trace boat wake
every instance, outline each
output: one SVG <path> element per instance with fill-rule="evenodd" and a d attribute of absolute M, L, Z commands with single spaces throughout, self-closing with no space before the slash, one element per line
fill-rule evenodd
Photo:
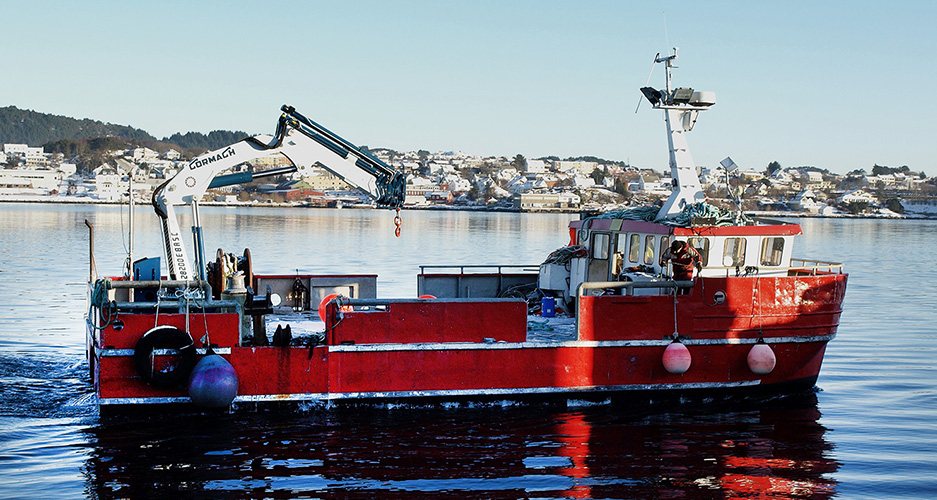
<path fill-rule="evenodd" d="M 0 355 L 0 416 L 37 417 L 48 417 L 53 418 L 86 416 L 96 413 L 93 397 L 93 389 L 87 379 L 87 366 L 85 362 L 75 363 L 73 358 L 50 357 L 31 354 L 4 354 Z"/>

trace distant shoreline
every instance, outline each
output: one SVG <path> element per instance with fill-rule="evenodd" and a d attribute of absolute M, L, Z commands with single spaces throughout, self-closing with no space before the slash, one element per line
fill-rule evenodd
<path fill-rule="evenodd" d="M 763 211 L 749 211 L 745 214 L 754 217 L 814 218 L 833 219 L 847 219 L 930 220 L 937 219 L 937 214 L 903 214 L 895 216 L 890 216 L 871 214 L 836 214 L 830 215 L 793 212 Z M 466 211 L 481 212 L 540 213 L 561 214 L 578 214 L 589 209 L 546 209 L 524 210 L 505 207 L 461 206 L 448 206 L 431 205 L 427 206 L 405 206 L 402 210 Z M 71 205 L 92 205 L 113 206 L 126 205 L 126 202 L 111 202 L 81 197 L 58 197 L 54 199 L 39 196 L 31 197 L 20 197 L 8 195 L 0 195 L 0 203 L 48 204 Z M 201 202 L 200 206 L 243 207 L 314 209 L 351 210 L 371 208 L 377 207 L 351 204 L 341 208 L 329 207 L 305 206 L 287 203 L 242 203 L 212 202 Z M 147 205 L 147 202 L 138 202 L 138 205 Z"/>

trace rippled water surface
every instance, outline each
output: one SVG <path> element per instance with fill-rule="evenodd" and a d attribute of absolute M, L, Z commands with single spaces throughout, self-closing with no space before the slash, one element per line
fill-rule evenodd
<path fill-rule="evenodd" d="M 0 457 L 0 498 L 408 498 L 937 498 L 937 373 L 935 369 L 937 221 L 800 220 L 805 233 L 794 256 L 845 262 L 850 274 L 844 313 L 837 337 L 829 346 L 816 392 L 768 400 L 681 403 L 669 401 L 627 406 L 515 406 L 272 411 L 165 418 L 124 417 L 100 420 L 92 403 L 84 358 L 83 312 L 90 261 L 87 219 L 96 226 L 95 261 L 102 274 L 117 274 L 126 256 L 126 207 L 0 204 Z M 392 211 L 236 208 L 202 208 L 207 248 L 239 253 L 249 246 L 257 272 L 378 273 L 381 297 L 414 297 L 419 265 L 468 264 L 536 264 L 566 241 L 569 216 L 403 211 L 403 235 L 395 239 Z M 156 218 L 143 206 L 138 211 L 134 259 L 160 255 Z"/>

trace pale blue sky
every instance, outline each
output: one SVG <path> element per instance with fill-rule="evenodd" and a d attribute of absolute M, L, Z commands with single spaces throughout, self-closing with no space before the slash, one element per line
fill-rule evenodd
<path fill-rule="evenodd" d="M 717 105 L 702 115 L 689 140 L 695 163 L 711 167 L 729 155 L 742 167 L 763 168 L 773 159 L 785 166 L 814 165 L 840 173 L 877 164 L 911 167 L 937 176 L 931 128 L 937 111 L 932 85 L 937 81 L 937 1 L 752 2 L 478 1 L 467 2 L 417 1 L 142 2 L 120 1 L 59 2 L 18 0 L 1 2 L 4 21 L 0 105 L 130 125 L 162 137 L 178 131 L 242 130 L 252 133 L 273 133 L 280 105 L 286 103 L 354 143 L 405 150 L 458 150 L 481 155 L 570 156 L 593 155 L 662 170 L 667 164 L 662 115 L 645 104 L 634 114 L 655 54 L 680 46 L 675 84 L 717 92 Z M 662 87 L 663 70 L 656 68 L 650 85 Z"/>

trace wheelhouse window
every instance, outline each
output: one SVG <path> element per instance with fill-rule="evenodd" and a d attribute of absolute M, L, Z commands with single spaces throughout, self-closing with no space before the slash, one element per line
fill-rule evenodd
<path fill-rule="evenodd" d="M 746 252 L 746 242 L 745 238 L 727 238 L 725 242 L 723 259 L 725 267 L 739 267 L 744 265 Z"/>
<path fill-rule="evenodd" d="M 621 273 L 624 266 L 624 257 L 627 246 L 627 234 L 623 233 L 616 233 L 615 235 L 612 265 L 610 272 L 610 280 L 616 279 L 615 277 Z"/>
<path fill-rule="evenodd" d="M 661 255 L 669 248 L 670 244 L 670 236 L 662 236 L 660 239 L 660 245 L 658 251 L 658 255 Z"/>
<path fill-rule="evenodd" d="M 690 237 L 688 240 L 689 245 L 695 249 L 700 254 L 701 264 L 706 267 L 708 264 L 710 249 L 710 243 L 709 239 L 702 237 Z"/>
<path fill-rule="evenodd" d="M 623 233 L 617 233 L 615 241 L 615 253 L 623 256 L 625 253 L 627 245 L 627 235 Z"/>
<path fill-rule="evenodd" d="M 592 243 L 592 259 L 607 259 L 609 247 L 610 235 L 606 233 L 597 233 L 593 234 Z"/>
<path fill-rule="evenodd" d="M 647 235 L 645 238 L 644 264 L 649 265 L 655 265 L 655 247 L 654 243 L 655 237 L 652 235 Z"/>
<path fill-rule="evenodd" d="M 784 247 L 784 239 L 780 237 L 772 237 L 763 239 L 761 253 L 761 266 L 781 266 L 782 258 Z"/>
<path fill-rule="evenodd" d="M 630 235 L 628 260 L 632 263 L 638 263 L 640 255 L 640 235 L 634 233 Z"/>

